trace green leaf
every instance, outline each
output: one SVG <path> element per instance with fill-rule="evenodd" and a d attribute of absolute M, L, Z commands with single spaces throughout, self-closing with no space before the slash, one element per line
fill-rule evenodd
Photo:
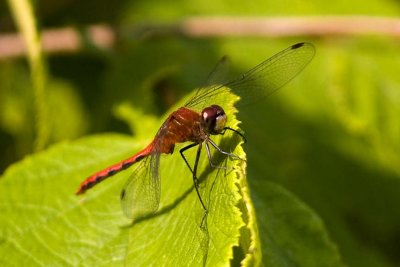
<path fill-rule="evenodd" d="M 74 193 L 82 179 L 97 170 L 127 157 L 147 144 L 151 140 L 135 140 L 127 136 L 107 134 L 85 138 L 78 141 L 59 144 L 45 151 L 29 157 L 9 168 L 0 181 L 0 265 L 122 265 L 122 264 L 144 266 L 151 264 L 158 265 L 206 265 L 210 266 L 227 265 L 234 258 L 233 247 L 250 241 L 239 240 L 242 228 L 244 224 L 238 204 L 242 196 L 238 188 L 238 178 L 242 176 L 245 163 L 239 160 L 232 161 L 213 152 L 214 163 L 228 167 L 224 169 L 214 169 L 209 167 L 208 159 L 203 154 L 199 165 L 200 181 L 200 192 L 209 212 L 205 215 L 194 189 L 190 173 L 178 153 L 162 156 L 161 168 L 162 180 L 161 202 L 159 210 L 154 214 L 133 224 L 122 215 L 119 200 L 119 193 L 130 172 L 134 171 L 134 167 L 100 184 L 81 197 L 75 196 Z M 244 153 L 239 144 L 241 140 L 238 136 L 226 134 L 213 139 L 224 149 L 243 157 Z M 232 128 L 237 126 L 233 107 L 225 109 L 230 119 L 229 124 Z M 188 151 L 188 162 L 193 162 L 196 151 Z M 248 248 L 242 247 L 245 254 Z M 232 97 L 231 103 L 236 99 Z"/>
<path fill-rule="evenodd" d="M 276 184 L 259 179 L 253 189 L 252 194 L 256 208 L 259 225 L 263 257 L 265 266 L 344 266 L 342 262 L 337 248 L 330 240 L 322 220 L 309 208 L 303 203 L 282 187 Z"/>

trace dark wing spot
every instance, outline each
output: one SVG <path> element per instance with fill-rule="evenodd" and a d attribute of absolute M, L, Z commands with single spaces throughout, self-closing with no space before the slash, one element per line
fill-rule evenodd
<path fill-rule="evenodd" d="M 305 43 L 303 42 L 301 43 L 299 43 L 292 45 L 291 49 L 292 48 L 293 49 L 297 49 L 303 46 L 304 46 Z"/>
<path fill-rule="evenodd" d="M 113 169 L 108 171 L 108 175 L 111 176 L 116 173 L 116 170 Z"/>
<path fill-rule="evenodd" d="M 121 192 L 120 198 L 122 201 L 125 197 L 125 190 L 124 188 Z"/>

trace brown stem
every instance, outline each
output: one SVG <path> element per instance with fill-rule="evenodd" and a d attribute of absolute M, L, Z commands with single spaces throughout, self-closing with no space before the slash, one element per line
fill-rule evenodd
<path fill-rule="evenodd" d="M 127 31 L 130 38 L 142 39 L 154 36 L 173 35 L 181 35 L 191 38 L 236 37 L 256 36 L 261 37 L 284 37 L 305 35 L 322 37 L 335 35 L 340 36 L 377 35 L 400 37 L 400 18 L 358 16 L 320 16 L 318 17 L 214 17 L 196 17 L 188 18 L 174 24 L 147 24 L 137 25 Z M 83 35 L 77 30 L 71 27 L 46 30 L 42 31 L 42 43 L 45 53 L 75 52 L 84 47 L 85 40 L 98 47 L 104 49 L 113 47 L 116 40 L 116 30 L 106 25 L 94 25 L 87 28 Z M 2 34 L 0 38 L 0 60 L 25 55 L 25 48 L 19 34 Z"/>

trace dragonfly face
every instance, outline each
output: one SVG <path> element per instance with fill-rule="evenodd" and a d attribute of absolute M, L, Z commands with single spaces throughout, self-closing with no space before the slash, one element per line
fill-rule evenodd
<path fill-rule="evenodd" d="M 203 121 L 203 125 L 205 126 L 205 131 L 210 134 L 220 134 L 225 127 L 226 121 L 227 121 L 227 117 L 222 107 L 221 107 L 217 105 L 212 105 L 202 110 L 201 117 Z"/>

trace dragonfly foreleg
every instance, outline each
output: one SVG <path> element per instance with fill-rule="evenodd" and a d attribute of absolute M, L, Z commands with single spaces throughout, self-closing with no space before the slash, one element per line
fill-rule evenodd
<path fill-rule="evenodd" d="M 247 139 L 245 138 L 244 134 L 239 131 L 229 127 L 224 127 L 224 128 L 220 134 L 223 135 L 225 134 L 226 130 L 230 130 L 234 132 L 240 136 L 243 140 L 244 143 L 247 143 Z"/>

